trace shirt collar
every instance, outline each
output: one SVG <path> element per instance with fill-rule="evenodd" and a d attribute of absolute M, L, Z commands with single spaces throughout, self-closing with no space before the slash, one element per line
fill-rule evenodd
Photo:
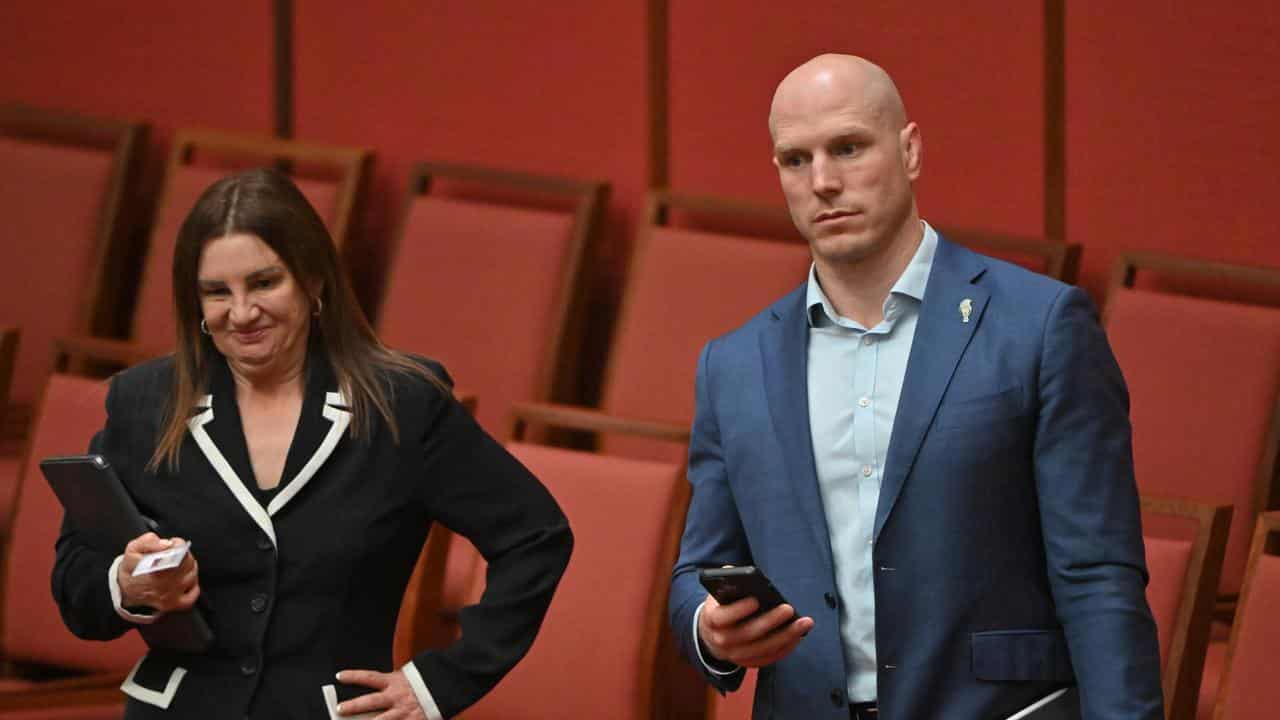
<path fill-rule="evenodd" d="M 908 297 L 918 302 L 923 300 L 938 241 L 937 232 L 926 222 L 922 220 L 923 237 L 911 260 L 890 290 L 889 296 L 885 300 L 885 319 L 893 319 L 890 302 L 894 295 Z M 856 324 L 840 316 L 832 305 L 819 284 L 816 274 L 816 265 L 811 262 L 806 292 L 807 319 L 810 327 L 820 327 L 832 324 Z"/>

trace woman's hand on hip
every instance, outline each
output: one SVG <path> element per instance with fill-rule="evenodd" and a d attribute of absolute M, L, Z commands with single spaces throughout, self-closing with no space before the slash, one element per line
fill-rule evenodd
<path fill-rule="evenodd" d="M 117 582 L 121 591 L 122 604 L 127 607 L 146 606 L 160 613 L 187 610 L 193 607 L 200 593 L 197 563 L 192 553 L 188 551 L 178 566 L 138 576 L 132 574 L 143 555 L 172 548 L 187 543 L 181 537 L 161 538 L 154 533 L 148 532 L 132 540 L 127 545 L 117 573 Z"/>
<path fill-rule="evenodd" d="M 369 687 L 377 691 L 341 703 L 336 707 L 340 716 L 348 716 L 371 712 L 378 712 L 374 720 L 427 720 L 425 715 L 406 677 L 399 671 L 384 673 L 367 670 L 344 670 L 337 674 L 338 681 L 347 684 Z"/>

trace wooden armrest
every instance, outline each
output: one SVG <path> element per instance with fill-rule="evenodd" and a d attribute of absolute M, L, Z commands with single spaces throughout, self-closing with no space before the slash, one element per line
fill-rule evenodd
<path fill-rule="evenodd" d="M 468 412 L 474 416 L 477 405 L 477 396 L 474 394 L 461 389 L 454 388 L 454 397 Z"/>
<path fill-rule="evenodd" d="M 65 706 L 96 705 L 123 702 L 123 697 L 119 687 L 126 677 L 125 673 L 109 672 L 48 681 L 35 682 L 30 686 L 0 691 L 0 711 Z"/>
<path fill-rule="evenodd" d="M 127 367 L 163 355 L 164 351 L 148 348 L 133 342 L 113 339 L 84 336 L 58 338 L 54 340 L 55 367 L 65 369 L 68 364 L 72 365 L 88 362 L 94 362 Z"/>
<path fill-rule="evenodd" d="M 512 440 L 523 441 L 526 427 L 532 423 L 549 427 L 598 433 L 616 433 L 688 444 L 690 434 L 689 427 L 666 422 L 614 416 L 597 410 L 549 403 L 515 403 L 511 411 L 513 423 Z"/>

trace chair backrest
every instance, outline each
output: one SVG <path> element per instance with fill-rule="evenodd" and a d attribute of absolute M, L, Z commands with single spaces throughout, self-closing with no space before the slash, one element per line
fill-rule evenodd
<path fill-rule="evenodd" d="M 1082 245 L 1075 243 L 1064 243 L 1041 239 L 1035 239 L 988 232 L 977 232 L 952 228 L 939 228 L 938 231 L 950 240 L 977 252 L 1020 265 L 1029 269 L 1072 285 L 1077 281 L 1082 250 Z"/>
<path fill-rule="evenodd" d="M 706 342 L 739 326 L 805 281 L 811 260 L 808 247 L 792 230 L 784 235 L 789 219 L 784 211 L 720 199 L 653 191 L 648 199 L 627 272 L 626 286 L 613 339 L 602 393 L 601 410 L 616 416 L 689 425 L 694 412 L 694 380 L 699 351 Z M 629 436 L 603 435 L 600 448 L 609 454 L 683 461 L 684 446 Z M 753 229 L 762 228 L 773 237 L 761 237 Z M 679 214 L 682 224 L 673 223 Z"/>
<path fill-rule="evenodd" d="M 5 221 L 5 242 L 0 245 L 0 324 L 21 327 L 25 340 L 16 361 L 10 399 L 18 406 L 15 416 L 25 421 L 52 367 L 51 343 L 55 337 L 89 333 L 111 336 L 124 330 L 118 321 L 121 278 L 131 252 L 127 247 L 132 215 L 132 186 L 146 137 L 145 124 L 64 114 L 12 105 L 0 105 L 0 215 Z"/>
<path fill-rule="evenodd" d="M 17 350 L 21 331 L 15 327 L 0 327 L 0 429 L 5 427 L 5 416 L 16 360 Z"/>
<path fill-rule="evenodd" d="M 296 184 L 323 219 L 339 251 L 343 251 L 352 228 L 373 157 L 368 150 L 308 144 L 296 141 L 233 135 L 214 131 L 182 130 L 175 135 L 139 284 L 130 339 L 142 346 L 162 353 L 171 350 L 175 339 L 171 281 L 173 254 L 180 225 L 206 188 L 232 172 L 267 165 L 288 166 Z"/>
<path fill-rule="evenodd" d="M 494 437 L 507 437 L 507 415 L 514 401 L 577 400 L 578 360 L 582 337 L 584 304 L 582 274 L 585 253 L 607 199 L 607 184 L 436 163 L 423 163 L 414 168 L 376 323 L 381 339 L 394 348 L 438 358 L 461 385 L 485 398 L 477 419 Z"/>
<path fill-rule="evenodd" d="M 3 572 L 3 606 L 0 631 L 5 658 L 79 670 L 127 671 L 146 649 L 139 635 L 132 633 L 109 643 L 83 641 L 73 636 L 65 627 L 49 590 L 55 547 L 63 515 L 61 506 L 39 470 L 39 460 L 52 455 L 84 454 L 94 433 L 102 427 L 106 418 L 104 407 L 107 385 L 106 381 L 56 374 L 51 375 L 39 406 L 23 468 L 12 531 L 5 549 Z"/>
<path fill-rule="evenodd" d="M 1156 622 L 1160 647 L 1165 705 L 1169 711 L 1168 720 L 1194 720 L 1217 589 L 1226 547 L 1232 509 L 1230 505 L 1213 506 L 1177 499 L 1142 496 L 1142 507 L 1146 560 L 1150 578 L 1147 588 L 1147 598 Z"/>
<path fill-rule="evenodd" d="M 707 689 L 707 704 L 706 719 L 711 720 L 751 720 L 758 671 L 750 668 L 746 673 L 739 689 L 723 696 L 713 688 Z"/>
<path fill-rule="evenodd" d="M 1238 591 L 1248 550 L 1249 528 L 1256 513 L 1275 507 L 1277 449 L 1280 444 L 1280 309 L 1147 289 L 1134 285 L 1137 269 L 1212 274 L 1223 266 L 1177 261 L 1171 267 L 1159 264 L 1160 256 L 1129 254 L 1120 258 L 1106 302 L 1103 322 L 1129 388 L 1136 478 L 1141 493 L 1233 506 L 1236 523 L 1230 534 L 1219 592 L 1227 596 Z M 1280 271 L 1239 270 L 1273 276 L 1276 287 L 1280 288 Z"/>
<path fill-rule="evenodd" d="M 1275 677 L 1276 650 L 1280 645 L 1280 513 L 1271 512 L 1259 516 L 1254 534 L 1236 617 L 1232 627 L 1219 695 L 1213 716 L 1214 720 L 1269 720 L 1276 717 L 1276 708 L 1280 706 L 1280 686 Z"/>
<path fill-rule="evenodd" d="M 538 445 L 514 444 L 509 450 L 548 487 L 568 517 L 575 536 L 574 553 L 535 644 L 519 665 L 487 696 L 461 717 L 470 720 L 558 717 L 573 718 L 609 717 L 613 720 L 650 720 L 663 691 L 659 648 L 664 630 L 666 596 L 689 493 L 679 464 L 611 457 Z"/>

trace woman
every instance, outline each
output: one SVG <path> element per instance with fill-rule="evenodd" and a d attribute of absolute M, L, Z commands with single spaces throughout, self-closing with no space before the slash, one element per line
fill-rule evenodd
<path fill-rule="evenodd" d="M 211 648 L 197 655 L 153 647 L 125 682 L 126 718 L 327 718 L 334 709 L 341 716 L 430 719 L 454 716 L 488 691 L 528 651 L 569 558 L 572 540 L 565 516 L 539 482 L 481 429 L 450 395 L 448 377 L 439 365 L 382 347 L 355 302 L 323 223 L 295 186 L 280 173 L 260 169 L 226 178 L 205 191 L 181 227 L 172 267 L 178 342 L 175 354 L 122 372 L 110 384 L 107 426 L 94 438 L 93 451 L 105 455 L 157 531 L 136 538 L 116 557 L 89 549 L 65 523 L 58 545 L 52 586 L 66 623 L 78 637 L 107 640 L 168 613 L 198 607 L 215 633 Z M 391 669 L 391 645 L 400 599 L 430 526 L 435 520 L 471 539 L 490 563 L 482 601 L 461 612 L 462 638 L 444 650 L 422 652 L 400 669 Z M 131 574 L 143 554 L 190 544 L 179 567 L 135 577 Z"/>

